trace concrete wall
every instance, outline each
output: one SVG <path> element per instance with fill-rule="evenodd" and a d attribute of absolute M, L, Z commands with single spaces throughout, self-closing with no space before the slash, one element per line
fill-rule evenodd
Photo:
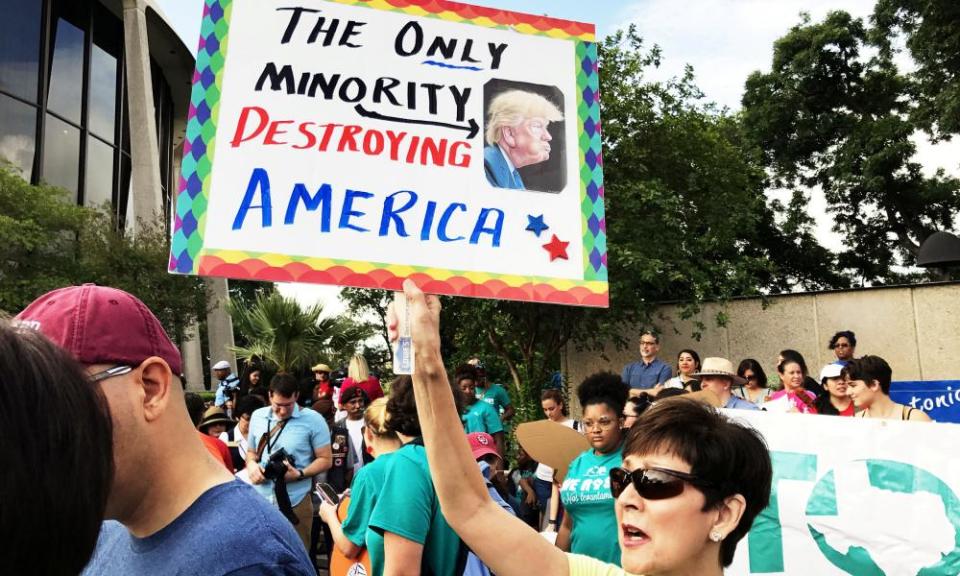
<path fill-rule="evenodd" d="M 679 306 L 665 305 L 658 309 L 656 322 L 661 334 L 661 358 L 674 365 L 679 350 L 691 347 L 702 357 L 719 356 L 729 358 L 736 365 L 744 358 L 758 359 L 771 379 L 775 379 L 775 365 L 779 351 L 786 348 L 796 349 L 804 355 L 811 373 L 818 373 L 822 366 L 834 360 L 833 352 L 826 347 L 830 337 L 838 330 L 854 330 L 858 341 L 856 355 L 877 354 L 890 362 L 895 380 L 960 380 L 960 282 L 907 287 L 877 288 L 769 297 L 766 308 L 761 299 L 739 299 L 723 304 L 707 304 L 695 319 L 681 320 Z M 592 352 L 577 352 L 574 346 L 568 346 L 562 366 L 573 387 L 590 373 L 600 370 L 620 372 L 625 364 L 639 358 L 637 330 L 631 330 L 628 338 L 632 343 L 630 349 L 618 352 L 612 344 L 606 347 L 607 360 Z M 706 326 L 699 341 L 692 337 L 697 319 Z M 718 327 L 715 318 L 721 310 L 729 317 L 726 326 Z"/>

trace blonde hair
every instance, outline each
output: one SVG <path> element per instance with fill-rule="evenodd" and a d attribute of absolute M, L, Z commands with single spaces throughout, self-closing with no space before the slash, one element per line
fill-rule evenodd
<path fill-rule="evenodd" d="M 485 139 L 489 145 L 496 145 L 500 142 L 503 127 L 516 126 L 526 119 L 537 117 L 541 117 L 550 122 L 563 120 L 563 114 L 550 100 L 536 93 L 519 90 L 510 90 L 497 95 L 492 101 L 489 107 Z"/>
<path fill-rule="evenodd" d="M 366 382 L 369 378 L 369 370 L 368 365 L 365 359 L 362 355 L 354 355 L 350 361 L 348 371 L 348 377 L 357 383 Z"/>
<path fill-rule="evenodd" d="M 388 429 L 387 424 L 389 417 L 387 410 L 387 397 L 381 397 L 371 403 L 364 412 L 364 422 L 366 427 L 376 436 L 397 438 L 396 433 Z"/>

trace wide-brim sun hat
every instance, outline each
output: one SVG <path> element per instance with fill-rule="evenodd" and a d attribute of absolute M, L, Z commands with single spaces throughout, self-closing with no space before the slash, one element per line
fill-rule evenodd
<path fill-rule="evenodd" d="M 230 425 L 233 421 L 228 417 L 223 409 L 218 407 L 211 407 L 206 410 L 200 423 L 197 428 L 202 431 L 215 424 L 219 424 Z"/>
<path fill-rule="evenodd" d="M 700 371 L 691 375 L 695 377 L 714 376 L 730 378 L 734 383 L 741 386 L 746 384 L 747 380 L 736 374 L 732 362 L 726 358 L 714 357 L 708 357 L 703 360 Z"/>

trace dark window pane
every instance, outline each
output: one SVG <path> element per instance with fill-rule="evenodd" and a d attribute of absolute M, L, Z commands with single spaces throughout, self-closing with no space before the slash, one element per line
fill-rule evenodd
<path fill-rule="evenodd" d="M 37 85 L 38 81 L 42 2 L 37 0 L 4 0 L 2 15 L 0 19 L 0 88 L 32 102 L 37 102 Z"/>
<path fill-rule="evenodd" d="M 121 219 L 124 221 L 128 213 L 129 197 L 132 181 L 131 176 L 132 168 L 131 157 L 127 154 L 121 152 L 120 159 L 120 175 L 116 213 L 125 216 Z"/>
<path fill-rule="evenodd" d="M 73 192 L 75 199 L 78 187 L 79 173 L 79 131 L 72 126 L 48 114 L 46 118 L 46 125 L 44 137 L 44 154 L 42 179 L 49 184 L 65 188 Z"/>
<path fill-rule="evenodd" d="M 85 175 L 84 206 L 97 207 L 103 204 L 112 202 L 113 196 L 114 164 L 114 148 L 93 137 L 88 137 L 86 155 L 87 161 Z"/>
<path fill-rule="evenodd" d="M 35 150 L 36 114 L 36 109 L 4 95 L 0 95 L 0 162 L 8 162 L 18 169 L 25 180 L 30 181 L 32 174 Z"/>
<path fill-rule="evenodd" d="M 93 44 L 90 63 L 88 124 L 90 129 L 100 137 L 112 143 L 114 142 L 114 129 L 117 115 L 116 104 L 118 88 L 118 61 L 122 36 L 122 28 L 119 19 L 97 4 L 94 14 Z"/>
<path fill-rule="evenodd" d="M 79 123 L 81 115 L 81 102 L 83 82 L 84 31 L 80 28 L 77 15 L 67 12 L 62 12 L 59 17 L 55 17 L 53 34 L 54 40 L 48 97 L 48 108 L 53 111 L 70 120 Z"/>

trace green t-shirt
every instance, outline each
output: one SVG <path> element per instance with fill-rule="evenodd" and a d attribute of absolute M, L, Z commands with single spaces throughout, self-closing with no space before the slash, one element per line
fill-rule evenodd
<path fill-rule="evenodd" d="M 466 433 L 481 432 L 492 434 L 503 431 L 503 427 L 498 414 L 492 406 L 483 401 L 478 401 L 469 407 L 462 417 Z"/>
<path fill-rule="evenodd" d="M 424 446 L 409 443 L 393 454 L 385 475 L 380 496 L 374 507 L 370 522 L 370 529 L 382 536 L 384 532 L 390 532 L 424 546 L 422 562 L 433 574 L 440 575 L 454 574 L 456 568 L 460 539 L 443 518 L 430 475 Z M 370 539 L 368 535 L 368 548 L 374 575 L 381 576 L 384 568 L 384 552 L 381 544 L 379 551 L 370 545 Z"/>
<path fill-rule="evenodd" d="M 622 465 L 622 444 L 616 451 L 603 455 L 596 455 L 592 448 L 579 455 L 570 465 L 568 472 L 560 489 L 560 497 L 564 507 L 571 516 L 573 523 L 570 539 L 570 553 L 589 556 L 605 562 L 620 565 L 621 559 L 617 535 L 618 529 L 614 506 L 614 500 L 610 491 L 609 470 Z"/>
<path fill-rule="evenodd" d="M 351 488 L 350 506 L 342 525 L 343 534 L 354 544 L 358 546 L 366 546 L 371 558 L 372 568 L 376 574 L 383 574 L 383 537 L 369 528 L 370 519 L 383 485 L 387 469 L 393 453 L 388 453 L 378 457 L 372 462 L 362 467 L 354 479 Z M 374 558 L 380 559 L 380 565 L 373 564 Z M 378 553 L 374 553 L 373 548 L 378 548 Z"/>
<path fill-rule="evenodd" d="M 509 395 L 505 389 L 499 384 L 492 384 L 489 389 L 476 388 L 476 397 L 492 406 L 498 414 L 511 404 Z"/>

